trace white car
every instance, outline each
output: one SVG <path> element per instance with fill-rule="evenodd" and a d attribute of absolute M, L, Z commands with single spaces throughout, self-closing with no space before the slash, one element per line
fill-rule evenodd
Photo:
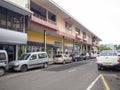
<path fill-rule="evenodd" d="M 120 68 L 120 57 L 119 57 L 117 52 L 112 50 L 108 50 L 104 51 L 100 51 L 102 52 L 98 55 L 100 56 L 97 56 L 96 61 L 98 69 L 99 70 L 103 69 L 105 67 L 109 67 L 114 68 L 112 67 L 119 68 Z"/>

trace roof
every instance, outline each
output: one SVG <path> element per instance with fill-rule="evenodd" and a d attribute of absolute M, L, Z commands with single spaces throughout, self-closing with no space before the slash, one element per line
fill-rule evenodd
<path fill-rule="evenodd" d="M 30 11 L 30 10 L 19 5 L 10 1 L 11 0 L 0 0 L 0 6 L 1 6 L 8 9 L 23 15 L 28 15 L 33 13 Z"/>
<path fill-rule="evenodd" d="M 83 29 L 87 32 L 88 32 L 92 35 L 96 37 L 98 37 L 96 38 L 100 41 L 102 40 L 96 35 L 92 32 L 86 28 L 79 22 L 70 14 L 56 3 L 52 0 L 35 0 L 41 3 L 40 4 L 44 5 L 45 6 L 54 12 L 55 14 L 60 16 L 65 20 L 75 24 L 76 26 Z"/>

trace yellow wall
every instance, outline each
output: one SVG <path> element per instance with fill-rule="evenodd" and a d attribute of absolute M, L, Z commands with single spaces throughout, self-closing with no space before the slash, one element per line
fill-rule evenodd
<path fill-rule="evenodd" d="M 27 31 L 28 37 L 28 41 L 41 42 L 43 43 L 44 41 L 44 35 L 41 33 L 29 30 Z"/>
<path fill-rule="evenodd" d="M 27 31 L 28 35 L 28 41 L 39 42 L 43 43 L 44 41 L 44 34 L 39 32 L 31 31 L 33 30 L 29 30 Z M 55 41 L 62 42 L 62 38 L 60 38 L 50 35 L 47 34 L 46 37 L 46 42 L 47 44 L 51 44 L 54 45 Z M 64 46 L 73 46 L 73 41 L 71 40 L 64 40 Z"/>
<path fill-rule="evenodd" d="M 68 40 L 64 40 L 64 46 L 73 46 L 73 41 L 71 40 L 72 41 Z"/>
<path fill-rule="evenodd" d="M 53 44 L 53 46 L 55 41 L 62 42 L 62 38 L 55 37 L 55 36 L 48 35 L 47 34 L 46 39 L 47 44 Z"/>

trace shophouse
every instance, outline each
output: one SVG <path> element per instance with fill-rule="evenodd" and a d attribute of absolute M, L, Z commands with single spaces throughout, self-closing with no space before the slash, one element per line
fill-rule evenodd
<path fill-rule="evenodd" d="M 25 47 L 27 43 L 27 33 L 25 31 L 27 23 L 27 17 L 30 13 L 31 15 L 31 11 L 29 11 L 29 10 L 22 7 L 8 0 L 0 0 L 0 49 L 6 50 L 8 54 L 9 60 L 9 61 L 17 59 L 23 52 L 24 54 Z"/>
<path fill-rule="evenodd" d="M 65 53 L 84 53 L 87 51 L 94 51 L 94 49 L 97 49 L 98 44 L 101 39 L 94 34 L 82 25 L 67 12 L 54 2 L 51 0 L 28 0 L 29 2 L 28 1 L 29 8 L 33 13 L 29 19 L 28 30 L 26 30 L 28 36 L 27 51 L 27 52 L 40 51 L 46 51 L 48 54 L 50 58 L 52 58 L 54 54 Z"/>

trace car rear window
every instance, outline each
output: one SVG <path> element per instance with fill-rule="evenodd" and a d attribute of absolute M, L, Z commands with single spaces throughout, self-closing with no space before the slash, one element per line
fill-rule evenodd
<path fill-rule="evenodd" d="M 6 56 L 5 53 L 0 53 L 0 60 L 6 60 Z"/>
<path fill-rule="evenodd" d="M 117 56 L 117 53 L 115 52 L 102 52 L 101 51 L 100 56 Z"/>
<path fill-rule="evenodd" d="M 62 55 L 57 55 L 54 57 L 62 57 Z"/>

